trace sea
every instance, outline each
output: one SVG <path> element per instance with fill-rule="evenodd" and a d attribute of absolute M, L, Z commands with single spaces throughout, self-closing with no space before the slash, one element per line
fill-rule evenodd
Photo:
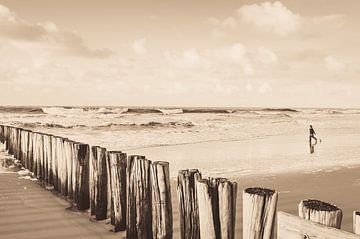
<path fill-rule="evenodd" d="M 120 150 L 129 154 L 140 154 L 153 161 L 166 161 L 170 163 L 170 172 L 172 177 L 176 177 L 178 171 L 182 169 L 197 168 L 207 176 L 220 177 L 237 177 L 253 175 L 273 175 L 284 173 L 304 171 L 311 173 L 333 170 L 345 167 L 354 167 L 360 165 L 360 109 L 300 108 L 194 108 L 164 107 L 24 107 L 2 106 L 0 110 L 0 124 L 10 125 L 60 136 L 88 144 L 102 146 L 110 150 Z M 309 144 L 309 125 L 313 125 L 319 141 L 314 145 Z"/>

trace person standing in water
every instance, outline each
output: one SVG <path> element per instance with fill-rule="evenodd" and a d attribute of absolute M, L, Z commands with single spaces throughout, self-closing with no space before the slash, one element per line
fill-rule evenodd
<path fill-rule="evenodd" d="M 317 138 L 313 135 L 317 135 L 316 134 L 311 124 L 310 126 L 310 130 L 309 128 L 310 134 L 309 139 L 310 143 L 312 138 L 315 139 L 315 143 L 317 143 Z"/>

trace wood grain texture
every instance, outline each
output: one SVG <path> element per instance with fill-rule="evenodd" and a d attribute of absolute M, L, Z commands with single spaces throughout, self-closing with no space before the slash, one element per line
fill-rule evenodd
<path fill-rule="evenodd" d="M 173 235 L 173 218 L 172 213 L 171 190 L 170 185 L 169 166 L 169 162 L 158 161 L 151 164 L 151 173 L 152 195 L 152 208 L 153 238 L 162 239 L 171 239 Z"/>
<path fill-rule="evenodd" d="M 180 170 L 178 174 L 177 185 L 177 192 L 179 204 L 180 224 L 180 234 L 182 239 L 200 239 L 200 227 L 199 220 L 198 203 L 196 191 L 196 180 L 201 179 L 201 173 L 196 169 L 190 169 L 188 170 Z"/>
<path fill-rule="evenodd" d="M 360 236 L 331 227 L 323 225 L 319 223 L 315 222 L 282 212 L 277 212 L 277 231 L 278 239 L 302 239 L 306 238 L 313 239 L 311 238 L 322 239 L 360 239 Z"/>
<path fill-rule="evenodd" d="M 226 179 L 219 180 L 218 187 L 219 211 L 220 233 L 220 239 L 234 239 L 235 237 L 236 210 L 237 190 L 237 183 Z"/>
<path fill-rule="evenodd" d="M 243 239 L 268 239 L 275 238 L 274 233 L 275 219 L 276 209 L 277 205 L 278 193 L 273 190 L 261 188 L 248 188 L 243 191 Z"/>
<path fill-rule="evenodd" d="M 358 235 L 360 235 L 360 212 L 358 211 L 354 211 L 353 214 L 353 232 Z"/>
<path fill-rule="evenodd" d="M 342 214 L 342 210 L 336 206 L 335 205 L 324 202 L 317 200 L 310 199 L 306 200 L 302 200 L 299 204 L 298 210 L 299 212 L 299 216 L 302 218 L 323 224 L 324 225 L 337 228 L 339 229 L 341 228 Z"/>
<path fill-rule="evenodd" d="M 111 176 L 111 195 L 113 199 L 112 209 L 112 225 L 114 225 L 114 231 L 122 231 L 126 229 L 126 165 L 127 155 L 119 151 L 108 151 L 108 156 L 110 164 Z"/>
<path fill-rule="evenodd" d="M 150 167 L 151 161 L 144 158 L 144 156 L 134 155 L 130 155 L 127 160 L 127 211 L 126 223 L 127 223 L 126 229 L 128 238 L 139 239 L 152 239 L 152 210 L 151 195 L 150 172 Z"/>

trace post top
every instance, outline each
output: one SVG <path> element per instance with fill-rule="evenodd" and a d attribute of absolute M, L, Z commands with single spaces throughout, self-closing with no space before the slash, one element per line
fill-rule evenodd
<path fill-rule="evenodd" d="M 244 190 L 246 192 L 244 193 L 252 194 L 261 195 L 259 196 L 273 195 L 275 192 L 275 190 L 265 188 L 255 187 L 251 187 L 253 188 L 248 188 Z"/>
<path fill-rule="evenodd" d="M 311 209 L 319 211 L 335 211 L 340 210 L 337 206 L 324 202 L 317 200 L 313 199 L 309 199 L 307 200 L 303 200 L 302 203 L 307 209 Z"/>

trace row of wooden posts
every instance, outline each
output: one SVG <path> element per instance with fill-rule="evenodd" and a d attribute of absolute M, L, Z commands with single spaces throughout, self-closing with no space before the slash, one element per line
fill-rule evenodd
<path fill-rule="evenodd" d="M 5 144 L 7 152 L 15 157 L 45 185 L 52 185 L 59 194 L 68 198 L 78 210 L 85 210 L 90 209 L 90 216 L 98 220 L 110 219 L 114 231 L 126 231 L 127 238 L 134 239 L 149 239 L 153 238 L 166 239 L 173 237 L 173 214 L 168 163 L 161 161 L 153 162 L 140 155 L 128 155 L 120 151 L 108 151 L 102 147 L 76 142 L 66 138 L 32 131 L 11 126 L 0 125 L 0 142 Z M 277 209 L 278 193 L 273 190 L 261 188 L 248 188 L 243 191 L 243 239 L 301 238 L 360 238 L 354 234 L 341 231 L 342 211 L 335 206 L 316 200 L 303 200 L 299 205 L 299 217 L 280 212 L 276 215 Z M 180 233 L 182 239 L 235 239 L 237 183 L 224 178 L 203 178 L 198 169 L 179 170 L 177 185 L 177 192 L 179 201 Z M 354 232 L 360 235 L 360 213 L 354 211 Z"/>

